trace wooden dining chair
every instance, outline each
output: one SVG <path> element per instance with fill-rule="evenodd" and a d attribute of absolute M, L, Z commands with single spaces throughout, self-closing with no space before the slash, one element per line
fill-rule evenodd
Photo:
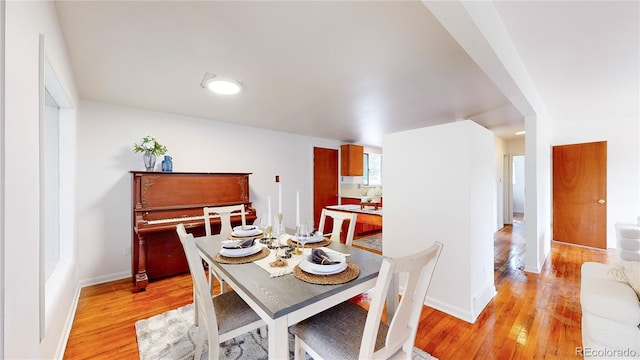
<path fill-rule="evenodd" d="M 342 229 L 342 225 L 344 220 L 348 220 L 349 222 L 345 243 L 347 245 L 351 246 L 354 237 L 357 214 L 355 213 L 350 213 L 325 209 L 322 209 L 318 230 L 324 233 L 324 229 L 326 220 L 326 217 L 331 217 L 333 220 L 333 226 L 332 231 L 330 234 L 330 240 L 340 242 L 340 236 Z"/>
<path fill-rule="evenodd" d="M 202 263 L 192 234 L 187 233 L 183 224 L 179 224 L 176 229 L 183 247 L 191 274 L 194 288 L 194 309 L 197 313 L 197 321 L 198 331 L 196 339 L 196 346 L 194 359 L 200 359 L 204 344 L 205 336 L 208 342 L 208 360 L 218 360 L 220 351 L 219 344 L 242 334 L 262 327 L 266 328 L 266 324 L 253 309 L 232 290 L 212 297 L 210 292 Z"/>
<path fill-rule="evenodd" d="M 208 237 L 212 235 L 211 222 L 211 218 L 220 217 L 220 234 L 227 236 L 231 234 L 233 230 L 233 227 L 231 221 L 231 215 L 234 214 L 239 213 L 241 217 L 241 222 L 242 226 L 246 225 L 246 221 L 245 208 L 244 204 L 235 205 L 214 207 L 203 207 L 205 229 L 205 233 Z M 220 282 L 220 293 L 226 292 L 227 288 L 226 284 L 212 269 L 211 264 L 204 255 L 202 258 L 207 264 L 209 269 L 208 280 L 210 290 L 213 291 L 214 285 L 213 279 L 214 277 Z"/>
<path fill-rule="evenodd" d="M 428 249 L 419 253 L 395 259 L 384 257 L 368 312 L 354 303 L 347 301 L 303 321 L 294 326 L 293 331 L 295 335 L 295 360 L 305 359 L 305 352 L 315 359 L 411 359 L 418 325 L 427 291 L 443 245 L 437 242 Z M 382 312 L 391 281 L 394 276 L 404 282 L 399 285 L 404 291 L 396 311 L 386 324 L 381 322 Z"/>

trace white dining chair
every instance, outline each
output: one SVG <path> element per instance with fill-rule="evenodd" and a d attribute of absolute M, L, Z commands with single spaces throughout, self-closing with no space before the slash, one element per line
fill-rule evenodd
<path fill-rule="evenodd" d="M 349 221 L 345 244 L 351 246 L 355 234 L 355 230 L 357 215 L 356 213 L 350 213 L 325 209 L 322 209 L 318 230 L 324 233 L 326 217 L 331 217 L 333 220 L 333 227 L 330 236 L 330 240 L 340 242 L 340 236 L 342 229 L 343 220 Z"/>
<path fill-rule="evenodd" d="M 233 230 L 231 219 L 231 215 L 238 213 L 241 217 L 241 225 L 246 226 L 246 221 L 245 204 L 238 204 L 240 205 L 235 205 L 212 207 L 204 207 L 203 209 L 205 226 L 205 232 L 207 236 L 212 236 L 211 223 L 211 219 L 219 216 L 221 227 L 220 234 L 227 235 L 231 234 Z"/>
<path fill-rule="evenodd" d="M 208 237 L 212 235 L 211 222 L 211 218 L 220 217 L 220 234 L 227 236 L 231 234 L 233 230 L 231 219 L 231 215 L 239 213 L 241 217 L 241 222 L 242 226 L 246 226 L 246 217 L 244 204 L 235 205 L 214 207 L 203 207 L 205 229 L 205 233 Z M 220 282 L 220 293 L 226 292 L 227 288 L 226 284 L 212 269 L 212 264 L 208 261 L 206 256 L 202 256 L 202 258 L 207 264 L 209 269 L 208 280 L 210 290 L 213 291 L 214 285 L 213 279 L 214 277 Z"/>
<path fill-rule="evenodd" d="M 204 344 L 205 336 L 208 342 L 208 360 L 218 360 L 220 351 L 219 344 L 242 334 L 262 327 L 266 328 L 266 324 L 253 309 L 232 290 L 212 297 L 210 293 L 201 259 L 192 234 L 187 233 L 183 224 L 179 224 L 176 229 L 184 250 L 192 277 L 194 289 L 194 309 L 197 313 L 197 321 L 198 331 L 196 339 L 196 346 L 194 359 L 200 359 Z"/>
<path fill-rule="evenodd" d="M 419 253 L 395 259 L 384 257 L 368 312 L 357 304 L 347 301 L 303 321 L 294 326 L 293 331 L 295 338 L 295 360 L 303 360 L 306 353 L 317 359 L 411 359 L 420 316 L 430 282 L 443 245 L 437 242 L 428 249 Z M 382 312 L 391 281 L 395 276 L 403 282 L 399 285 L 404 291 L 396 311 L 386 324 L 381 322 Z"/>

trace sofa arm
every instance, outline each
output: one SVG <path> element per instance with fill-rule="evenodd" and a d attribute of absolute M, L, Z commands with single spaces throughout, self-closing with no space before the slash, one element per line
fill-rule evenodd
<path fill-rule="evenodd" d="M 634 291 L 628 284 L 619 282 L 612 279 L 608 274 L 611 265 L 589 262 L 582 264 L 581 275 L 581 281 L 580 300 L 583 313 L 587 312 L 600 317 L 613 320 L 627 325 L 636 326 L 640 325 L 640 301 Z"/>

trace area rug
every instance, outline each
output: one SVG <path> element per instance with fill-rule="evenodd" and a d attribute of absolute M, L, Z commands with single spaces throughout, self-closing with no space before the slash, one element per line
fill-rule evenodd
<path fill-rule="evenodd" d="M 174 310 L 169 311 L 135 323 L 140 360 L 180 360 L 193 359 L 197 329 L 193 324 L 194 315 L 193 305 L 189 304 Z M 241 360 L 268 359 L 268 339 L 263 337 L 255 330 L 221 344 L 220 359 L 229 360 Z M 417 360 L 438 360 L 422 350 L 414 348 L 412 359 Z M 293 336 L 289 333 L 290 359 L 293 359 Z M 207 359 L 207 347 L 205 346 L 201 359 Z"/>
<path fill-rule="evenodd" d="M 359 239 L 354 239 L 352 244 L 358 247 L 373 250 L 378 253 L 382 254 L 382 234 L 373 235 Z"/>

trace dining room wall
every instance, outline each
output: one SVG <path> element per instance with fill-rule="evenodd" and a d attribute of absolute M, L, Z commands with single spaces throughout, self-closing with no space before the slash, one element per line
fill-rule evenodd
<path fill-rule="evenodd" d="M 338 149 L 341 144 L 337 141 L 228 124 L 221 122 L 90 101 L 81 101 L 78 112 L 77 147 L 77 225 L 79 276 L 81 285 L 95 284 L 131 276 L 131 170 L 144 170 L 142 154 L 131 151 L 134 144 L 147 134 L 153 135 L 168 148 L 167 154 L 173 157 L 173 172 L 250 172 L 250 198 L 259 214 L 268 212 L 267 205 L 270 196 L 274 217 L 277 209 L 277 188 L 274 175 L 279 175 L 282 183 L 284 221 L 287 226 L 292 226 L 295 220 L 296 192 L 300 193 L 300 221 L 313 223 L 313 146 Z M 161 171 L 160 157 L 156 164 L 156 170 Z"/>
<path fill-rule="evenodd" d="M 496 293 L 493 275 L 494 255 L 494 233 L 496 221 L 496 162 L 494 134 L 470 120 L 384 135 L 385 161 L 382 168 L 385 173 L 385 197 L 383 225 L 383 255 L 392 257 L 405 256 L 426 249 L 436 241 L 444 244 L 427 296 L 426 304 L 463 320 L 473 323 Z M 415 190 L 410 197 L 406 197 L 406 188 Z M 421 164 L 410 168 L 405 164 Z"/>

